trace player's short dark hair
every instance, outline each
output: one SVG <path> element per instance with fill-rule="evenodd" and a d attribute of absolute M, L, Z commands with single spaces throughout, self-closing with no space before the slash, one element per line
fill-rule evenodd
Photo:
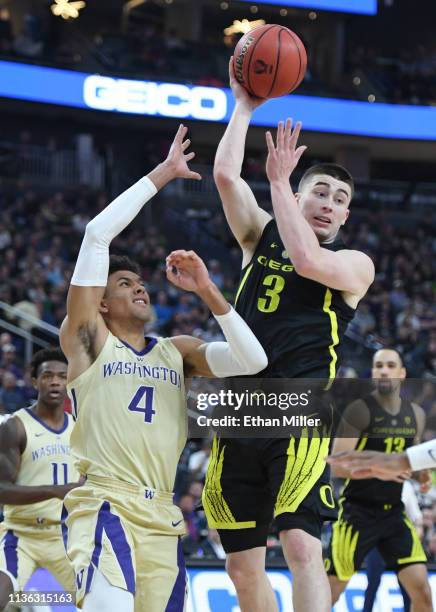
<path fill-rule="evenodd" d="M 123 270 L 131 271 L 141 277 L 141 270 L 139 265 L 127 256 L 123 255 L 110 255 L 109 270 L 108 276 L 116 272 Z"/>
<path fill-rule="evenodd" d="M 31 371 L 31 375 L 33 378 L 37 378 L 41 364 L 48 361 L 57 361 L 62 362 L 67 364 L 68 363 L 67 359 L 60 348 L 53 347 L 40 350 L 34 354 L 30 365 Z"/>
<path fill-rule="evenodd" d="M 386 346 L 379 349 L 374 353 L 373 358 L 374 359 L 375 354 L 381 350 L 389 350 L 396 353 L 398 355 L 400 364 L 400 367 L 405 367 L 404 364 L 404 360 L 402 352 L 396 348 L 387 346 Z"/>
<path fill-rule="evenodd" d="M 354 197 L 354 181 L 350 173 L 343 167 L 334 163 L 321 163 L 312 166 L 306 170 L 301 179 L 298 186 L 299 192 L 303 187 L 305 182 L 314 175 L 322 174 L 330 176 L 347 184 L 348 184 L 351 190 L 351 197 Z"/>

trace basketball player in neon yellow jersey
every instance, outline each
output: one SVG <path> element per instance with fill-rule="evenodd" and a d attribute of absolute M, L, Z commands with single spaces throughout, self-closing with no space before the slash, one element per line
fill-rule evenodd
<path fill-rule="evenodd" d="M 0 525 L 0 611 L 6 606 L 13 592 L 23 590 L 29 578 L 38 567 L 46 567 L 66 590 L 74 591 L 74 576 L 73 569 L 66 555 L 61 532 L 61 518 L 62 500 L 67 492 L 77 485 L 78 477 L 70 452 L 70 437 L 74 421 L 63 409 L 66 392 L 67 365 L 65 357 L 59 349 L 45 349 L 35 354 L 31 365 L 33 382 L 38 391 L 38 399 L 33 406 L 21 409 L 8 417 L 0 426 L 0 504 L 4 504 L 4 520 Z"/>
<path fill-rule="evenodd" d="M 184 154 L 191 141 L 184 139 L 187 129 L 180 126 L 166 160 L 116 199 L 87 226 L 68 294 L 67 315 L 61 330 L 62 345 L 68 358 L 68 387 L 78 419 L 71 441 L 79 470 L 87 479 L 80 491 L 68 495 L 64 501 L 67 551 L 75 569 L 78 604 L 87 612 L 123 611 L 182 612 L 185 604 L 186 579 L 179 537 L 185 532 L 182 512 L 174 505 L 172 492 L 178 460 L 186 440 L 186 416 L 184 375 L 220 376 L 254 373 L 265 367 L 268 362 L 263 349 L 248 327 L 229 305 L 212 281 L 202 260 L 194 252 L 174 251 L 167 259 L 167 277 L 176 286 L 196 293 L 208 306 L 221 326 L 227 341 L 207 344 L 188 336 L 169 338 L 144 338 L 144 324 L 150 318 L 150 301 L 136 265 L 127 258 L 109 258 L 110 241 L 127 226 L 156 191 L 176 177 L 200 179 L 187 165 L 194 153 Z"/>

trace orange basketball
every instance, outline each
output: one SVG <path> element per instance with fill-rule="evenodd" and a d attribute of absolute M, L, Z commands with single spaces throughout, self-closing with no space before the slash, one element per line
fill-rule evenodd
<path fill-rule="evenodd" d="M 290 93 L 296 89 L 301 82 L 305 74 L 307 63 L 307 57 L 305 48 L 299 37 L 289 29 L 280 25 L 268 24 L 256 28 L 245 34 L 236 45 L 233 58 L 233 62 L 236 78 L 247 90 L 251 94 L 260 98 L 270 98 L 279 97 Z"/>

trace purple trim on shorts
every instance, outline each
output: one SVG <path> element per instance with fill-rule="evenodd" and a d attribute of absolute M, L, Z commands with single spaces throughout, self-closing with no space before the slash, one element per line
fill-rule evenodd
<path fill-rule="evenodd" d="M 61 520 L 61 529 L 64 547 L 66 552 L 67 552 L 68 537 L 68 528 L 66 524 L 66 520 L 68 516 L 68 512 L 64 504 L 62 505 Z"/>
<path fill-rule="evenodd" d="M 164 612 L 183 612 L 185 603 L 186 585 L 186 572 L 185 563 L 180 536 L 178 539 L 177 560 L 179 571 L 171 594 L 167 605 Z"/>
<path fill-rule="evenodd" d="M 4 547 L 6 562 L 6 569 L 16 578 L 18 578 L 18 554 L 17 552 L 18 538 L 12 530 L 8 530 L 5 537 L 4 542 Z"/>
<path fill-rule="evenodd" d="M 95 534 L 95 545 L 88 571 L 85 593 L 89 593 L 94 572 L 94 567 L 98 568 L 100 553 L 101 555 L 103 529 L 111 543 L 111 544 L 118 562 L 121 568 L 126 583 L 126 587 L 128 591 L 135 595 L 135 576 L 133 566 L 131 550 L 127 540 L 119 517 L 110 512 L 110 505 L 108 501 L 105 501 L 100 508 L 97 519 Z"/>

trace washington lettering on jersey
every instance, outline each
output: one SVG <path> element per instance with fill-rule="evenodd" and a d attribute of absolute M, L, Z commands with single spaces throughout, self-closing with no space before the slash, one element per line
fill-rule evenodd
<path fill-rule="evenodd" d="M 70 456 L 70 445 L 67 445 L 59 443 L 49 444 L 41 447 L 37 449 L 32 449 L 31 456 L 33 461 L 37 461 L 44 457 L 59 455 Z"/>
<path fill-rule="evenodd" d="M 180 375 L 177 371 L 161 365 L 154 366 L 143 364 L 139 364 L 134 362 L 118 361 L 113 361 L 108 363 L 104 363 L 102 366 L 104 378 L 112 376 L 123 376 L 127 375 L 138 376 L 141 378 L 150 378 L 159 380 L 170 383 L 180 389 L 181 387 L 181 379 Z M 142 357 L 137 359 L 142 361 Z"/>

